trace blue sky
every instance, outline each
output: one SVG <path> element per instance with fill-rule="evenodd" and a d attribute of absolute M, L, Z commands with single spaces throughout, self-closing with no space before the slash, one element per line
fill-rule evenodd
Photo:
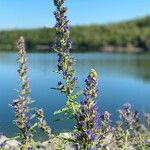
<path fill-rule="evenodd" d="M 147 15 L 150 15 L 150 0 L 66 0 L 66 6 L 69 7 L 68 15 L 70 20 L 71 25 L 90 24 L 97 24 L 102 23 L 117 22 L 122 20 L 126 20 Z M 53 10 L 54 12 L 53 0 L 0 0 L 0 29 L 23 28 L 34 28 L 47 26 L 53 26 L 55 22 L 54 23 Z"/>

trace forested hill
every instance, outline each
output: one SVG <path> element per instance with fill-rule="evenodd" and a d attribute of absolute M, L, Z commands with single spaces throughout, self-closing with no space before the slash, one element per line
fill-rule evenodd
<path fill-rule="evenodd" d="M 83 52 L 90 51 L 94 51 L 125 52 L 145 52 L 149 51 L 150 53 L 150 16 L 149 16 L 137 19 L 118 23 L 114 23 L 105 25 L 99 25 L 77 26 L 72 26 L 71 29 L 71 38 L 73 41 L 73 51 L 76 52 L 82 51 Z M 55 36 L 54 29 L 41 28 L 41 29 L 20 30 L 4 31 L 0 31 L 0 50 L 9 50 L 14 51 L 16 50 L 15 45 L 17 39 L 22 35 L 26 38 L 26 42 L 28 50 L 29 51 L 45 51 L 49 50 L 52 46 L 54 41 Z"/>

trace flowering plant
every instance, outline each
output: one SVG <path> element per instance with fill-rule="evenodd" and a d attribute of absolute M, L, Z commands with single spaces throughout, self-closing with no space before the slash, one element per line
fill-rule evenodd
<path fill-rule="evenodd" d="M 32 120 L 33 116 L 30 112 L 31 109 L 27 106 L 32 103 L 32 102 L 29 96 L 30 91 L 29 86 L 27 75 L 27 67 L 26 60 L 27 62 L 26 55 L 25 46 L 25 42 L 23 37 L 20 37 L 20 38 L 17 43 L 17 45 L 19 52 L 18 51 L 19 56 L 18 61 L 19 65 L 19 69 L 18 70 L 21 87 L 19 91 L 18 90 L 19 96 L 19 98 L 14 100 L 13 101 L 12 106 L 15 112 L 16 119 L 15 122 L 19 129 L 20 129 L 21 133 L 19 135 L 21 139 L 22 143 L 21 149 L 31 149 L 32 135 L 33 137 L 32 133 L 31 118 Z"/>
<path fill-rule="evenodd" d="M 56 31 L 56 36 L 55 43 L 53 47 L 58 56 L 57 72 L 61 75 L 62 79 L 54 89 L 58 90 L 65 95 L 66 99 L 65 106 L 61 109 L 55 112 L 54 114 L 64 113 L 66 119 L 74 118 L 75 122 L 75 129 L 69 134 L 67 134 L 67 137 L 58 135 L 59 136 L 55 136 L 51 134 L 51 129 L 45 120 L 44 113 L 43 109 L 39 109 L 31 108 L 30 105 L 33 101 L 30 97 L 30 92 L 29 83 L 27 75 L 27 63 L 25 41 L 21 36 L 17 43 L 18 53 L 19 57 L 18 58 L 19 67 L 18 71 L 20 83 L 20 88 L 18 92 L 18 98 L 14 100 L 11 105 L 15 113 L 15 123 L 20 131 L 18 135 L 15 139 L 19 139 L 20 143 L 19 148 L 21 150 L 35 150 L 42 147 L 44 149 L 50 150 L 53 147 L 49 144 L 54 143 L 54 148 L 52 149 L 60 150 L 66 149 L 68 142 L 69 144 L 69 149 L 84 150 L 124 150 L 137 149 L 146 150 L 146 148 L 150 148 L 150 114 L 145 112 L 144 116 L 146 121 L 146 127 L 140 123 L 139 113 L 133 109 L 130 104 L 125 104 L 122 109 L 119 110 L 120 121 L 116 123 L 116 126 L 112 127 L 110 124 L 110 113 L 106 111 L 99 113 L 98 106 L 96 100 L 98 91 L 97 88 L 97 75 L 96 70 L 92 69 L 91 70 L 85 81 L 85 89 L 80 91 L 76 92 L 76 84 L 78 79 L 75 75 L 74 65 L 76 60 L 71 56 L 70 51 L 72 47 L 72 42 L 70 39 L 70 34 L 69 21 L 65 15 L 67 8 L 63 6 L 65 0 L 54 0 L 54 4 L 57 10 L 54 13 L 56 21 L 55 29 Z M 39 146 L 34 139 L 34 132 L 36 132 L 35 127 L 39 128 L 47 135 L 48 139 L 47 148 L 45 148 L 43 143 Z M 5 150 L 8 146 L 7 142 L 12 139 L 5 140 L 3 134 L 0 133 L 0 150 Z M 76 100 L 80 94 L 83 94 L 83 99 L 79 102 Z"/>
<path fill-rule="evenodd" d="M 80 91 L 74 94 L 73 91 L 74 93 L 75 86 L 77 81 L 77 77 L 75 77 L 75 71 L 73 67 L 73 66 L 75 63 L 74 58 L 71 56 L 70 51 L 70 50 L 72 46 L 72 41 L 70 40 L 70 36 L 69 21 L 65 15 L 67 8 L 65 7 L 63 7 L 64 0 L 54 0 L 54 5 L 55 5 L 57 9 L 54 13 L 54 15 L 56 19 L 56 26 L 55 24 L 56 36 L 55 44 L 53 47 L 54 51 L 57 52 L 58 58 L 58 63 L 57 67 L 58 69 L 58 73 L 61 74 L 64 81 L 65 82 L 58 82 L 58 88 L 56 88 L 56 89 L 65 94 L 67 100 L 64 108 L 61 109 L 55 112 L 55 114 L 62 113 L 66 113 L 64 114 L 68 116 L 65 118 L 74 118 L 74 116 L 78 108 L 78 103 L 74 100 L 83 92 L 81 91 Z"/>

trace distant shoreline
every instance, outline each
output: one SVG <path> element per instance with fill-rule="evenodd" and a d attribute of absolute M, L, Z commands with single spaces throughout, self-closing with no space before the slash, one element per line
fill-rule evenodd
<path fill-rule="evenodd" d="M 99 48 L 101 49 L 87 50 L 88 51 L 81 49 L 77 49 L 79 50 L 72 49 L 71 51 L 75 53 L 146 53 L 150 51 L 145 51 L 145 50 L 139 47 L 135 47 L 131 46 L 127 47 L 121 47 L 109 46 L 105 46 L 103 47 Z M 37 45 L 36 48 L 32 49 L 29 47 L 27 47 L 27 52 L 30 52 L 35 53 L 33 52 L 37 53 L 35 52 L 43 53 L 52 52 L 53 54 L 53 50 L 52 50 L 49 45 Z M 8 46 L 3 46 L 3 48 L 2 50 L 0 46 L 0 52 L 17 52 L 17 49 L 12 48 L 14 47 Z"/>
<path fill-rule="evenodd" d="M 89 25 L 75 26 L 71 26 L 71 37 L 70 37 L 73 42 L 72 52 L 120 52 L 133 53 L 150 52 L 150 15 L 145 17 L 133 20 L 117 23 L 108 24 L 102 25 Z M 4 50 L 7 51 L 7 50 L 16 51 L 16 46 L 15 44 L 17 40 L 20 36 L 24 36 L 26 43 L 27 51 L 30 52 L 42 52 L 49 51 L 51 50 L 55 40 L 55 32 L 54 28 L 40 28 L 38 29 L 24 29 L 4 31 L 0 31 L 0 51 Z"/>

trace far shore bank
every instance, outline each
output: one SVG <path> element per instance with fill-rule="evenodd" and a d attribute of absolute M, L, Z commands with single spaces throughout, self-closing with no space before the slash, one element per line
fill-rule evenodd
<path fill-rule="evenodd" d="M 150 16 L 146 16 L 144 17 L 143 17 L 127 21 L 120 22 L 116 23 L 104 24 L 105 25 L 97 24 L 85 25 L 71 26 L 71 34 L 70 38 L 73 42 L 72 52 L 122 52 L 133 53 L 150 52 L 150 24 L 149 19 L 150 21 Z M 16 51 L 16 46 L 15 44 L 17 40 L 20 36 L 24 36 L 26 43 L 27 51 L 30 52 L 40 52 L 51 51 L 55 41 L 55 32 L 54 28 L 38 28 L 34 29 L 16 29 L 10 30 L 0 31 L 0 51 L 4 50 L 6 51 L 7 50 Z"/>
<path fill-rule="evenodd" d="M 74 48 L 72 51 L 74 53 L 132 53 L 130 54 L 135 53 L 149 53 L 150 51 L 146 51 L 145 49 L 138 47 L 129 46 L 127 47 L 117 47 L 109 45 L 110 46 L 105 46 L 98 49 L 94 49 L 90 50 L 82 49 L 75 50 Z M 33 49 L 32 49 L 29 47 L 27 47 L 27 52 L 35 53 L 39 52 L 37 53 L 45 53 L 49 52 L 53 53 L 53 49 L 52 51 L 51 46 L 47 45 L 38 45 Z M 0 47 L 0 52 L 17 52 L 17 51 L 14 47 L 5 45 L 2 46 L 4 47 Z"/>

